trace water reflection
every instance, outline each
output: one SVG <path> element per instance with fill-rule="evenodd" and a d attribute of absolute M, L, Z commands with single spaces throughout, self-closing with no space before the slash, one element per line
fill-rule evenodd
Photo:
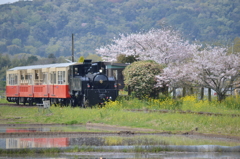
<path fill-rule="evenodd" d="M 124 148 L 136 146 L 136 145 L 140 147 L 146 145 L 148 146 L 161 145 L 221 145 L 233 147 L 234 146 L 240 145 L 238 142 L 220 141 L 205 139 L 201 139 L 201 141 L 197 138 L 182 136 L 170 135 L 166 136 L 154 135 L 143 135 L 139 136 L 135 135 L 131 136 L 101 136 L 103 137 L 97 136 L 68 137 L 48 137 L 44 138 L 40 137 L 31 138 L 33 137 L 15 138 L 0 138 L 0 149 L 8 149 L 43 148 L 67 148 L 65 149 L 71 148 L 89 146 L 101 148 L 107 147 L 112 149 L 112 151 L 104 153 L 105 152 L 93 152 L 71 153 L 58 154 L 53 157 L 51 156 L 40 156 L 35 154 L 31 156 L 13 156 L 15 155 L 0 156 L 1 159 L 6 158 L 6 159 L 15 158 L 43 158 L 47 159 L 54 158 L 64 158 L 68 159 L 77 158 L 113 158 L 111 159 L 118 158 L 179 158 L 192 158 L 196 159 L 205 158 L 238 158 L 240 154 L 235 152 L 228 153 L 202 152 L 195 153 L 187 152 L 173 152 L 149 153 L 148 151 L 139 153 L 121 153 L 115 152 L 115 148 Z M 63 126 L 50 126 L 40 127 L 38 126 L 29 128 L 25 127 L 0 127 L 0 133 L 29 133 L 42 132 L 75 131 L 90 131 L 86 127 L 77 125 L 77 126 L 72 125 L 70 126 L 65 125 Z"/>
<path fill-rule="evenodd" d="M 61 147 L 65 147 L 69 146 L 69 139 L 67 138 L 7 138 L 6 141 L 6 149 L 26 148 L 46 148 Z"/>
<path fill-rule="evenodd" d="M 35 125 L 37 126 L 26 127 L 16 126 L 18 127 L 12 126 L 0 126 L 0 134 L 3 133 L 16 133 L 33 132 L 60 132 L 58 131 L 65 132 L 82 132 L 91 130 L 92 131 L 99 131 L 98 129 L 92 128 L 87 128 L 86 126 L 82 125 L 57 125 L 53 126 L 49 125 L 50 126 L 44 125 L 45 126 Z"/>
<path fill-rule="evenodd" d="M 239 143 L 224 143 L 229 146 L 221 146 L 221 144 L 190 144 L 188 147 L 188 144 L 184 145 L 184 144 L 178 145 L 182 142 L 175 143 L 170 141 L 173 137 L 169 136 L 168 137 L 160 136 L 120 136 L 122 137 L 116 136 L 99 136 L 94 136 L 70 137 L 48 137 L 44 138 L 40 137 L 31 138 L 33 137 L 26 138 L 28 137 L 20 138 L 0 138 L 0 149 L 13 149 L 36 148 L 64 148 L 82 147 L 91 146 L 95 147 L 94 149 L 102 148 L 111 149 L 134 149 L 135 146 L 142 149 L 147 148 L 153 149 L 160 148 L 172 150 L 178 149 L 180 151 L 186 151 L 201 150 L 199 151 L 206 150 L 212 152 L 216 150 L 221 149 L 224 151 L 232 151 L 236 152 L 236 150 L 240 151 Z M 186 142 L 186 137 L 182 139 Z"/>
<path fill-rule="evenodd" d="M 110 152 L 84 152 L 80 153 L 68 153 L 52 155 L 42 155 L 38 154 L 26 155 L 8 155 L 0 156 L 1 159 L 34 159 L 84 159 L 101 159 L 99 158 L 106 159 L 131 159 L 129 158 L 138 159 L 239 159 L 239 153 L 210 153 L 212 152 L 204 153 L 196 153 L 176 152 L 172 152 L 152 153 L 130 153 Z"/>

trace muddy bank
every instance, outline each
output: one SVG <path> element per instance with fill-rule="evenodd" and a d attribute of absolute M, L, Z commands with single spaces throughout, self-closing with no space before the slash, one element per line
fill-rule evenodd
<path fill-rule="evenodd" d="M 124 126 L 109 125 L 105 124 L 93 123 L 85 123 L 87 124 L 77 125 L 73 125 L 76 126 L 86 126 L 86 128 L 93 128 L 98 129 L 104 131 L 108 131 L 106 132 L 91 132 L 89 129 L 89 132 L 26 132 L 18 133 L 20 132 L 14 133 L 0 133 L 0 137 L 3 138 L 25 137 L 68 137 L 89 136 L 111 136 L 142 135 L 180 135 L 198 139 L 212 139 L 224 141 L 228 141 L 239 142 L 240 144 L 240 137 L 236 136 L 231 136 L 216 134 L 208 134 L 198 133 L 197 131 L 181 132 L 174 133 L 172 132 L 160 132 L 152 129 L 136 128 L 132 128 Z M 66 124 L 0 124 L 0 127 L 8 127 L 12 128 L 17 127 L 40 127 L 61 126 L 66 126 Z"/>

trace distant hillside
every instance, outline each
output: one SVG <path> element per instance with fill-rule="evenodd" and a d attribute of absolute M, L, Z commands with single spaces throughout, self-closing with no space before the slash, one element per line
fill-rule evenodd
<path fill-rule="evenodd" d="M 141 31 L 147 31 L 152 28 L 159 28 L 163 26 L 170 26 L 182 32 L 187 39 L 192 40 L 198 40 L 208 42 L 219 42 L 227 44 L 235 38 L 240 36 L 240 0 L 145 0 L 54 0 L 34 0 L 32 1 L 21 1 L 11 4 L 0 5 L 0 53 L 14 54 L 25 53 L 47 57 L 51 54 L 57 56 L 67 56 L 71 54 L 71 34 L 74 33 L 75 37 L 75 52 L 79 58 L 80 55 L 88 56 L 88 54 L 93 53 L 96 48 L 109 43 L 112 38 L 120 33 L 133 33 Z"/>

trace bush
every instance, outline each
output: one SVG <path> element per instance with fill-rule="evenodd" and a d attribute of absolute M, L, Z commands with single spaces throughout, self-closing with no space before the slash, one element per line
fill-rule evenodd
<path fill-rule="evenodd" d="M 125 80 L 125 82 L 124 80 L 126 86 L 130 87 L 131 91 L 134 91 L 134 95 L 138 98 L 140 99 L 147 96 L 154 97 L 159 93 L 160 88 L 156 88 L 155 85 L 156 85 L 156 81 L 155 76 L 160 74 L 162 70 L 162 66 L 159 64 L 153 61 L 137 61 L 128 66 L 124 69 L 123 73 Z"/>

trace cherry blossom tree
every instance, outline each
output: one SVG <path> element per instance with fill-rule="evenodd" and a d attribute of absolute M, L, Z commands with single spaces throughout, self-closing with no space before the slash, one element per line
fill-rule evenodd
<path fill-rule="evenodd" d="M 126 35 L 122 34 L 119 35 L 119 38 L 114 38 L 113 43 L 102 47 L 96 50 L 96 53 L 102 56 L 103 60 L 108 61 L 116 61 L 116 57 L 121 54 L 125 54 L 127 56 L 138 56 L 139 60 L 153 60 L 160 64 L 165 64 L 181 62 L 186 58 L 188 58 L 191 56 L 192 52 L 196 51 L 199 46 L 193 44 L 189 44 L 189 42 L 184 40 L 178 32 L 170 29 L 153 29 L 148 32 L 144 33 L 143 32 L 139 33 Z"/>
<path fill-rule="evenodd" d="M 240 73 L 240 56 L 237 54 L 227 54 L 226 48 L 215 47 L 213 48 L 208 47 L 203 50 L 195 53 L 190 61 L 181 65 L 175 66 L 171 65 L 164 69 L 164 73 L 158 76 L 158 82 L 159 84 L 167 82 L 170 86 L 174 87 L 186 85 L 192 85 L 201 87 L 210 88 L 215 91 L 216 91 L 219 101 L 222 101 L 225 97 L 227 92 L 233 85 L 236 80 L 238 80 Z"/>
<path fill-rule="evenodd" d="M 236 80 L 238 80 L 240 73 L 240 65 L 239 60 L 240 62 L 240 58 L 239 54 L 227 54 L 227 52 L 226 48 L 215 47 L 213 48 L 207 48 L 202 51 L 198 54 L 194 54 L 193 60 L 188 66 L 192 66 L 194 72 L 191 75 L 193 81 L 199 85 L 208 88 L 210 88 L 217 92 L 218 100 L 221 101 L 224 99 L 226 94 L 230 89 L 233 85 Z"/>
<path fill-rule="evenodd" d="M 201 45 L 194 44 L 184 40 L 178 32 L 170 29 L 153 29 L 148 32 L 144 33 L 129 34 L 129 35 L 120 34 L 118 38 L 113 39 L 113 43 L 102 47 L 96 50 L 96 53 L 102 56 L 103 60 L 111 61 L 115 61 L 119 54 L 123 54 L 127 56 L 135 56 L 139 58 L 139 60 L 153 60 L 160 64 L 165 65 L 164 72 L 157 76 L 158 81 L 155 87 L 167 85 L 174 88 L 188 86 L 193 86 L 210 88 L 217 92 L 219 102 L 225 98 L 226 93 L 233 84 L 239 78 L 240 64 L 240 58 L 238 54 L 227 54 L 226 49 L 218 47 L 207 47 L 203 49 Z"/>

